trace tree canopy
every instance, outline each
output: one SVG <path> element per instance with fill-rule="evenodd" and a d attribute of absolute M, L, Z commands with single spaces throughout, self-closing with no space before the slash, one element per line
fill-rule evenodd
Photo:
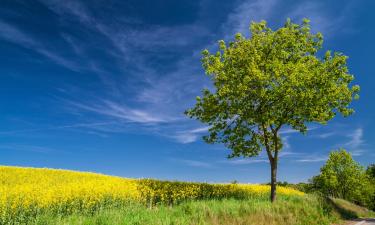
<path fill-rule="evenodd" d="M 375 181 L 375 164 L 372 164 L 368 166 L 366 170 L 367 175 L 372 179 Z"/>
<path fill-rule="evenodd" d="M 267 26 L 265 20 L 258 23 L 253 22 L 250 26 L 251 36 L 247 38 L 240 34 L 236 34 L 234 40 L 226 44 L 224 40 L 219 41 L 219 51 L 212 54 L 207 50 L 202 51 L 202 63 L 206 73 L 212 80 L 214 89 L 203 89 L 203 97 L 197 97 L 196 106 L 186 111 L 187 115 L 209 125 L 209 134 L 203 138 L 207 143 L 222 143 L 232 151 L 229 157 L 251 157 L 256 156 L 265 148 L 271 165 L 271 186 L 275 189 L 278 154 L 282 147 L 282 141 L 279 130 L 283 127 L 289 127 L 303 133 L 307 131 L 307 124 L 313 122 L 325 124 L 338 113 L 347 116 L 354 112 L 349 106 L 353 98 L 358 98 L 359 86 L 348 86 L 354 78 L 349 72 L 346 63 L 348 57 L 341 53 L 326 51 L 323 57 L 319 57 L 318 51 L 322 48 L 323 38 L 321 33 L 312 34 L 310 27 L 309 20 L 305 19 L 301 24 L 294 24 L 288 19 L 283 27 L 273 30 Z"/>
<path fill-rule="evenodd" d="M 312 182 L 313 188 L 318 191 L 321 192 L 327 196 L 345 199 L 365 206 L 374 209 L 375 205 L 375 182 L 364 169 L 363 167 L 352 158 L 351 154 L 344 149 L 331 152 L 328 159 L 325 164 L 321 167 L 319 175 L 313 177 Z"/>
<path fill-rule="evenodd" d="M 325 164 L 320 170 L 321 174 L 313 178 L 315 185 L 319 187 L 320 190 L 329 196 L 342 198 L 347 199 L 357 194 L 358 190 L 362 185 L 363 180 L 364 176 L 364 170 L 358 163 L 354 161 L 351 155 L 345 149 L 341 149 L 336 151 L 332 151 L 329 156 L 329 158 Z"/>

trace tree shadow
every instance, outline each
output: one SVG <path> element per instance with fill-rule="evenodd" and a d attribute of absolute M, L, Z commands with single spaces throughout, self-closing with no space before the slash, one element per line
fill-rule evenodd
<path fill-rule="evenodd" d="M 334 210 L 338 212 L 343 219 L 355 219 L 359 218 L 359 217 L 356 212 L 354 212 L 350 210 L 346 209 L 335 202 L 330 198 L 326 198 L 326 200 L 329 204 L 330 205 L 334 208 Z"/>

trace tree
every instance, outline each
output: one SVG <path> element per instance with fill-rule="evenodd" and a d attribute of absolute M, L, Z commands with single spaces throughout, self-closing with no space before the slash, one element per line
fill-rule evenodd
<path fill-rule="evenodd" d="M 325 164 L 320 170 L 320 175 L 313 177 L 312 182 L 313 189 L 320 192 L 329 197 L 336 197 L 348 200 L 374 210 L 375 208 L 375 181 L 371 176 L 371 166 L 369 166 L 365 172 L 363 167 L 358 164 L 346 150 L 343 149 L 331 152 L 329 158 Z"/>
<path fill-rule="evenodd" d="M 375 164 L 372 164 L 368 166 L 366 170 L 367 175 L 371 178 L 369 179 L 373 179 L 375 182 Z"/>
<path fill-rule="evenodd" d="M 368 166 L 366 170 L 366 174 L 368 178 L 368 182 L 369 186 L 368 188 L 369 190 L 368 192 L 370 193 L 368 197 L 366 199 L 366 206 L 373 210 L 375 210 L 375 164 L 372 164 Z"/>
<path fill-rule="evenodd" d="M 364 170 L 358 163 L 354 161 L 351 155 L 345 149 L 341 149 L 336 151 L 332 151 L 329 156 L 329 158 L 325 164 L 320 170 L 320 174 L 313 178 L 313 183 L 315 187 L 323 193 L 328 196 L 341 198 L 352 201 L 355 201 L 360 199 L 364 187 L 367 180 L 365 175 Z"/>
<path fill-rule="evenodd" d="M 322 48 L 323 36 L 319 33 L 312 35 L 308 19 L 304 19 L 302 24 L 294 24 L 288 19 L 284 26 L 274 31 L 266 25 L 265 21 L 250 24 L 251 37 L 247 38 L 240 34 L 236 34 L 234 40 L 227 45 L 223 40 L 219 41 L 219 51 L 212 55 L 207 49 L 202 52 L 202 63 L 206 73 L 212 80 L 214 89 L 204 89 L 201 97 L 197 97 L 195 106 L 185 112 L 189 117 L 198 119 L 209 126 L 209 134 L 203 138 L 207 143 L 222 143 L 232 151 L 228 157 L 250 157 L 257 156 L 264 148 L 267 153 L 271 169 L 271 202 L 276 199 L 276 178 L 279 153 L 282 148 L 282 140 L 279 131 L 284 127 L 288 127 L 304 133 L 307 131 L 307 124 L 314 122 L 325 124 L 338 113 L 347 116 L 354 112 L 349 106 L 353 98 L 358 98 L 359 86 L 348 87 L 354 77 L 348 71 L 346 64 L 347 57 L 340 53 L 326 52 L 323 58 L 317 56 L 318 50 Z"/>

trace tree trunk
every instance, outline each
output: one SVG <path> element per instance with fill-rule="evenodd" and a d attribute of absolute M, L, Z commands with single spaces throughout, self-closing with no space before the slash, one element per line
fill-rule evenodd
<path fill-rule="evenodd" d="M 276 199 L 276 186 L 277 182 L 276 178 L 277 172 L 277 161 L 275 160 L 271 160 L 270 165 L 271 163 L 271 194 L 270 198 L 271 202 L 274 202 Z"/>

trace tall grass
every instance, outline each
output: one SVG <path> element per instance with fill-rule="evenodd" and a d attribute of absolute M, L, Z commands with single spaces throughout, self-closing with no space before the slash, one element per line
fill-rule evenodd
<path fill-rule="evenodd" d="M 322 207 L 322 203 L 316 196 L 282 196 L 272 205 L 267 198 L 260 197 L 249 200 L 230 199 L 214 200 L 188 201 L 172 207 L 161 205 L 151 209 L 139 204 L 135 204 L 119 209 L 108 209 L 100 211 L 96 214 L 88 216 L 89 215 L 76 214 L 66 217 L 58 217 L 45 215 L 36 219 L 34 224 L 54 224 L 69 225 L 73 224 L 88 225 L 111 225 L 115 224 L 124 225 L 206 225 L 237 225 L 241 224 L 246 225 L 307 225 L 326 225 L 337 222 L 340 220 L 338 215 L 333 213 L 331 208 Z"/>

